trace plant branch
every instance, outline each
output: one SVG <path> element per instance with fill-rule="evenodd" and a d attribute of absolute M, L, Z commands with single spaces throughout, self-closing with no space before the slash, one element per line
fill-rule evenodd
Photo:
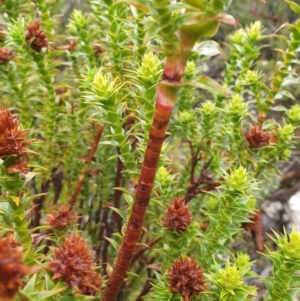
<path fill-rule="evenodd" d="M 121 178 L 122 180 L 121 173 L 124 165 L 120 158 L 121 157 L 118 157 L 117 164 L 116 175 L 115 180 L 114 187 L 120 187 L 121 185 Z M 119 209 L 120 207 L 120 199 L 122 195 L 122 191 L 118 189 L 115 189 L 113 199 L 114 197 L 114 207 Z M 122 220 L 119 214 L 118 214 L 114 211 L 113 210 L 112 217 L 116 222 L 118 231 L 120 232 L 122 227 Z M 120 149 L 119 146 L 117 150 L 119 155 L 120 155 Z"/>
<path fill-rule="evenodd" d="M 133 206 L 131 215 L 128 222 L 126 230 L 113 271 L 104 292 L 102 301 L 114 301 L 123 282 L 130 265 L 135 252 L 135 248 L 141 236 L 143 223 L 146 213 L 154 183 L 154 180 L 163 143 L 165 139 L 168 123 L 176 100 L 177 88 L 172 85 L 179 82 L 184 72 L 185 65 L 180 60 L 180 65 L 183 70 L 175 69 L 177 73 L 170 77 L 169 73 L 172 68 L 166 64 L 164 70 L 169 74 L 164 74 L 163 78 L 168 78 L 168 80 L 162 80 L 157 89 L 156 106 L 147 144 L 145 156 L 135 194 L 135 200 Z"/>
<path fill-rule="evenodd" d="M 50 180 L 46 180 L 42 182 L 41 187 L 41 193 L 43 193 L 43 195 L 39 196 L 40 197 L 34 199 L 34 216 L 31 222 L 31 227 L 33 227 L 34 228 L 39 226 L 40 224 L 41 215 L 42 207 L 43 202 L 46 200 L 47 194 L 49 190 Z M 35 232 L 39 232 L 37 229 Z"/>
<path fill-rule="evenodd" d="M 188 142 L 190 147 L 191 159 L 191 165 L 190 178 L 190 182 L 191 184 L 194 183 L 195 171 L 195 169 L 200 159 L 201 161 L 201 155 L 200 157 L 198 156 L 200 151 L 199 147 L 196 151 L 196 153 L 194 153 L 192 142 L 189 140 Z"/>
<path fill-rule="evenodd" d="M 75 203 L 78 195 L 81 189 L 83 182 L 85 176 L 87 172 L 86 170 L 88 166 L 92 160 L 94 156 L 98 146 L 99 142 L 101 138 L 104 127 L 103 124 L 99 124 L 92 146 L 85 161 L 84 165 L 82 168 L 78 178 L 77 183 L 75 187 L 74 191 L 70 199 L 70 205 L 73 206 L 74 206 Z"/>
<path fill-rule="evenodd" d="M 204 164 L 202 168 L 199 176 L 196 180 L 195 182 L 194 177 L 194 173 L 197 162 L 201 159 L 199 158 L 198 157 L 198 150 L 196 154 L 193 158 L 192 156 L 191 176 L 191 180 L 193 179 L 187 189 L 184 199 L 187 204 L 188 202 L 199 194 L 204 192 L 213 190 L 220 185 L 220 182 L 222 179 L 216 182 L 212 179 L 212 176 L 208 168 L 210 164 L 210 161 L 205 163 Z M 206 186 L 199 188 L 199 186 L 204 184 Z"/>

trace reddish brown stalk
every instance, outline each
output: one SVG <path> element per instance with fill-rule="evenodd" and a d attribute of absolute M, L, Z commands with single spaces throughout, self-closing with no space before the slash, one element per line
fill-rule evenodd
<path fill-rule="evenodd" d="M 254 235 L 257 251 L 261 252 L 264 250 L 263 235 L 262 216 L 260 211 L 256 211 L 252 216 L 251 218 L 251 222 L 249 223 L 244 223 L 243 226 L 248 233 L 250 232 Z"/>
<path fill-rule="evenodd" d="M 175 84 L 180 81 L 184 71 L 185 65 L 179 60 L 180 64 L 177 67 L 176 73 L 171 76 L 165 73 L 172 67 L 165 65 L 163 80 L 158 87 L 157 92 L 156 106 L 150 132 L 144 160 L 141 170 L 140 176 L 135 193 L 135 199 L 124 237 L 120 248 L 118 257 L 112 273 L 110 277 L 101 301 L 114 301 L 123 282 L 130 265 L 135 252 L 135 248 L 141 236 L 143 223 L 149 202 L 162 146 L 165 139 L 168 124 L 176 98 L 176 91 L 170 84 Z"/>
<path fill-rule="evenodd" d="M 73 206 L 74 206 L 75 203 L 78 195 L 81 189 L 84 178 L 86 174 L 86 169 L 88 165 L 89 165 L 93 158 L 97 149 L 99 142 L 101 138 L 104 127 L 103 124 L 99 124 L 96 135 L 92 144 L 92 146 L 86 159 L 85 160 L 84 166 L 83 166 L 78 178 L 76 186 L 74 190 L 73 194 L 70 199 L 70 205 Z"/>
<path fill-rule="evenodd" d="M 256 220 L 257 225 L 255 233 L 256 242 L 257 250 L 261 252 L 264 250 L 263 236 L 263 232 L 262 217 L 261 212 L 258 212 L 256 213 L 257 217 L 257 222 Z"/>

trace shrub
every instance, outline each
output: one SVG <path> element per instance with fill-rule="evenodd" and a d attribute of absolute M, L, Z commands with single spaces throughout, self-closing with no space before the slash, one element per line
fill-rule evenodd
<path fill-rule="evenodd" d="M 85 11 L 74 9 L 66 27 L 60 25 L 61 15 L 57 14 L 58 6 L 52 0 L 20 1 L 4 0 L 1 9 L 0 62 L 1 98 L 0 119 L 0 229 L 4 248 L 0 252 L 0 259 L 7 253 L 12 263 L 0 262 L 0 274 L 8 276 L 0 280 L 0 287 L 4 300 L 164 300 L 255 300 L 258 291 L 247 279 L 252 278 L 263 280 L 266 288 L 265 300 L 290 300 L 299 292 L 299 234 L 296 230 L 271 237 L 278 249 L 266 249 L 264 256 L 273 263 L 273 274 L 263 279 L 252 271 L 253 263 L 245 250 L 238 251 L 233 244 L 243 240 L 244 227 L 258 220 L 260 203 L 277 181 L 282 162 L 290 159 L 295 143 L 295 131 L 300 123 L 300 107 L 288 86 L 299 82 L 294 72 L 300 40 L 300 21 L 284 25 L 290 35 L 266 35 L 262 23 L 258 21 L 238 30 L 235 18 L 225 12 L 231 4 L 230 0 L 189 0 L 181 1 L 156 0 L 88 1 Z M 270 78 L 262 73 L 260 55 L 268 40 L 278 38 L 286 41 L 286 49 L 281 49 L 282 58 Z M 223 56 L 221 80 L 212 79 L 204 72 L 215 55 Z M 232 27 L 224 51 L 216 41 L 210 39 L 224 23 Z M 295 2 L 285 0 L 289 7 L 299 15 L 300 8 Z M 283 103 L 278 103 L 290 98 L 295 104 Z M 9 263 L 16 273 L 7 273 Z M 274 118 L 273 111 L 280 111 Z"/>

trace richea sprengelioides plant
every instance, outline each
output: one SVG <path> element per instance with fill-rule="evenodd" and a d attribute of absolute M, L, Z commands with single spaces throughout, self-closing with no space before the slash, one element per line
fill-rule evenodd
<path fill-rule="evenodd" d="M 260 221 L 260 205 L 272 187 L 278 186 L 281 165 L 292 156 L 296 143 L 295 130 L 300 126 L 300 107 L 289 85 L 299 82 L 297 69 L 300 40 L 300 20 L 278 26 L 278 31 L 268 32 L 259 19 L 243 28 L 227 10 L 236 4 L 230 0 L 123 0 L 85 1 L 76 9 L 68 1 L 24 0 L 1 0 L 0 10 L 0 301 L 65 301 L 69 300 L 192 301 L 294 300 L 300 290 L 300 229 L 271 234 L 266 248 L 261 242 L 257 247 L 259 256 L 274 266 L 269 275 L 260 275 L 253 269 L 254 261 L 247 252 L 245 229 L 257 229 Z M 260 65 L 262 52 L 277 40 L 282 41 L 277 64 L 266 75 Z M 217 79 L 210 78 L 205 71 L 218 55 L 222 71 Z M 230 31 L 223 44 L 212 39 L 224 26 Z M 300 17 L 300 6 L 294 2 L 285 0 L 286 6 Z M 242 249 L 235 247 L 239 241 L 246 246 Z"/>

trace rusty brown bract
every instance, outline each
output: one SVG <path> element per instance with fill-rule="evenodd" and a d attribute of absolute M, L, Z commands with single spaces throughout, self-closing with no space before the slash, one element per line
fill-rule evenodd
<path fill-rule="evenodd" d="M 26 25 L 27 31 L 25 38 L 26 43 L 35 51 L 37 52 L 41 52 L 42 48 L 46 48 L 48 46 L 48 42 L 46 36 L 46 35 L 40 28 L 40 24 L 39 20 L 37 20 L 33 22 Z"/>
<path fill-rule="evenodd" d="M 38 154 L 34 152 L 24 147 L 24 146 L 33 142 L 33 141 L 25 138 L 25 137 L 29 130 L 21 130 L 20 128 L 18 119 L 12 116 L 9 110 L 4 108 L 0 107 L 0 158 L 4 158 L 10 155 L 14 155 L 21 156 L 27 153 L 31 153 Z M 21 166 L 22 169 L 25 166 Z"/>
<path fill-rule="evenodd" d="M 203 272 L 202 268 L 198 266 L 197 262 L 193 258 L 191 259 L 187 257 L 185 257 L 178 259 L 174 260 L 173 265 L 170 269 L 167 274 L 170 283 L 169 288 L 173 293 L 179 293 L 183 297 L 184 301 L 189 301 L 192 296 L 197 297 L 201 291 L 202 292 L 206 290 L 205 285 L 205 281 L 203 277 Z"/>
<path fill-rule="evenodd" d="M 78 216 L 72 211 L 70 205 L 63 205 L 58 211 L 54 211 L 49 214 L 47 220 L 47 224 L 54 228 L 61 230 L 65 229 L 68 226 L 73 223 L 73 221 L 77 220 Z"/>
<path fill-rule="evenodd" d="M 49 268 L 54 274 L 53 279 L 59 278 L 80 293 L 86 295 L 93 295 L 100 289 L 102 281 L 100 275 L 96 272 L 92 271 L 92 268 L 95 267 L 94 257 L 95 253 L 85 241 L 82 237 L 74 235 L 73 236 L 67 237 L 62 247 L 57 248 L 53 248 L 54 258 L 50 258 Z"/>
<path fill-rule="evenodd" d="M 272 142 L 275 143 L 277 142 L 277 138 L 275 134 L 271 132 L 263 132 L 260 126 L 258 125 L 254 125 L 250 131 L 248 131 L 242 130 L 242 132 L 246 138 L 249 146 L 249 148 L 259 148 L 268 145 Z"/>
<path fill-rule="evenodd" d="M 164 227 L 165 228 L 176 231 L 177 232 L 183 232 L 188 228 L 191 223 L 192 214 L 191 213 L 187 204 L 185 204 L 184 200 L 181 198 L 176 197 L 173 201 L 173 204 L 169 205 L 168 204 L 167 210 L 162 219 L 162 223 Z"/>
<path fill-rule="evenodd" d="M 27 266 L 21 262 L 22 254 L 22 249 L 13 239 L 12 235 L 10 235 L 5 238 L 0 238 L 0 301 L 11 301 L 15 300 L 15 296 L 18 290 L 23 284 L 22 278 L 31 272 L 31 268 Z"/>

